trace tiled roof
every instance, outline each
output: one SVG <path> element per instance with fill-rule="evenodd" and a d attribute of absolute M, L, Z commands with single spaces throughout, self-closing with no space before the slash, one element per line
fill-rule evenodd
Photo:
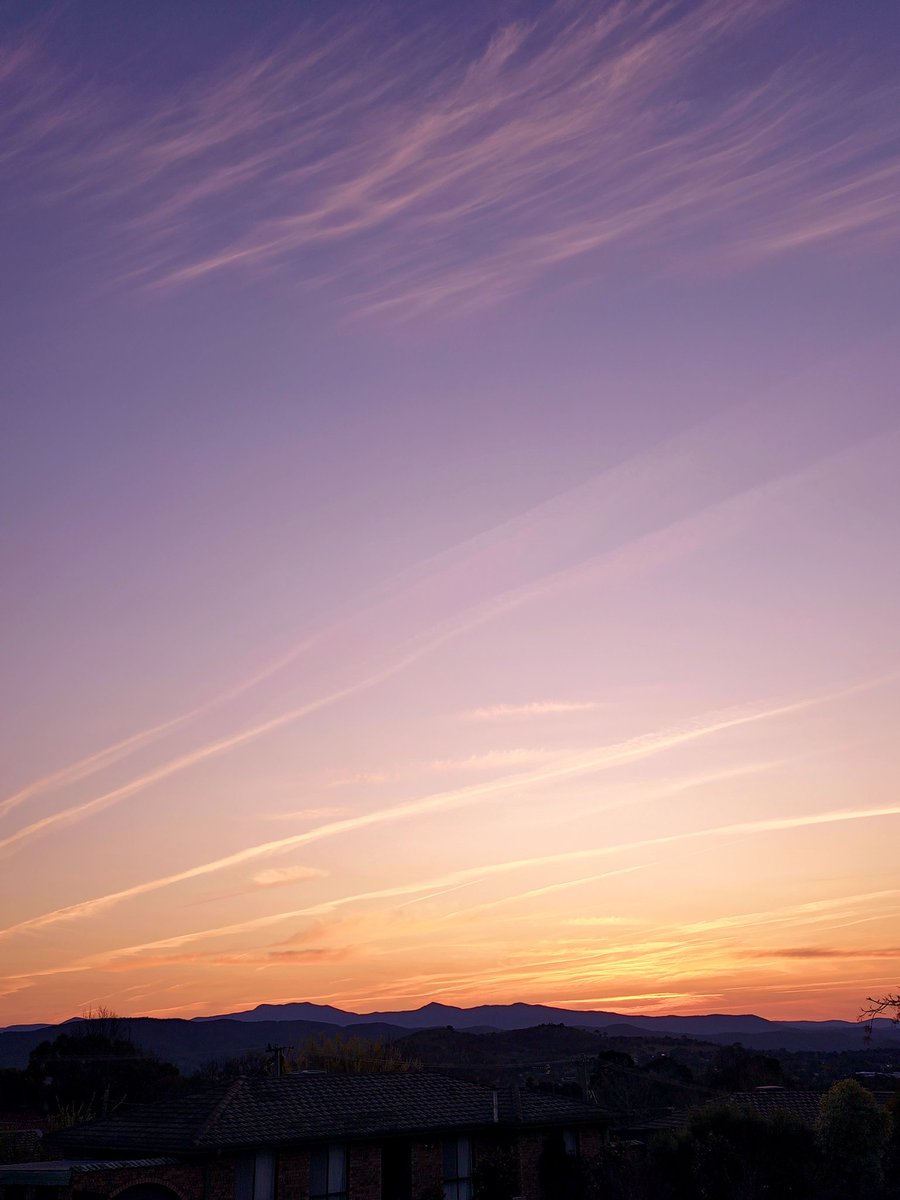
<path fill-rule="evenodd" d="M 599 1108 L 566 1097 L 537 1091 L 501 1089 L 499 1093 L 500 1120 L 511 1124 L 542 1125 L 555 1124 L 559 1125 L 583 1123 L 596 1124 L 607 1115 Z"/>
<path fill-rule="evenodd" d="M 186 1152 L 245 1145 L 262 1145 L 331 1138 L 343 1138 L 462 1129 L 494 1124 L 494 1090 L 466 1081 L 427 1074 L 333 1075 L 300 1073 L 272 1079 L 241 1079 L 227 1088 L 219 1088 L 167 1104 L 127 1107 L 109 1118 L 66 1131 L 54 1139 L 60 1146 L 108 1152 L 123 1149 L 145 1152 Z M 597 1108 L 563 1097 L 525 1090 L 517 1097 L 505 1089 L 497 1093 L 497 1123 L 506 1126 L 521 1124 L 533 1126 L 595 1124 L 603 1119 Z"/>
<path fill-rule="evenodd" d="M 820 1106 L 825 1094 L 811 1091 L 795 1091 L 773 1087 L 763 1087 L 750 1092 L 733 1093 L 728 1097 L 731 1103 L 751 1108 L 763 1117 L 769 1118 L 780 1112 L 787 1112 L 810 1124 L 816 1123 L 820 1115 Z M 870 1093 L 883 1107 L 891 1102 L 896 1093 L 875 1091 Z"/>
<path fill-rule="evenodd" d="M 798 1118 L 809 1125 L 818 1122 L 822 1093 L 808 1091 L 797 1091 L 775 1088 L 761 1088 L 753 1091 L 730 1094 L 729 1100 L 732 1104 L 750 1108 L 763 1118 L 772 1118 L 778 1113 L 787 1113 Z"/>
<path fill-rule="evenodd" d="M 642 1119 L 632 1119 L 614 1127 L 616 1133 L 620 1136 L 646 1135 L 664 1131 L 682 1130 L 687 1124 L 689 1109 L 672 1109 L 664 1113 Z"/>
<path fill-rule="evenodd" d="M 123 1168 L 152 1168 L 174 1164 L 177 1160 L 167 1157 L 112 1160 L 61 1160 L 14 1163 L 0 1165 L 0 1185 L 18 1185 L 68 1186 L 72 1175 L 95 1171 Z"/>
<path fill-rule="evenodd" d="M 47 1118 L 40 1112 L 4 1112 L 0 1113 L 0 1133 L 6 1133 L 20 1131 L 43 1130 L 47 1128 Z"/>
<path fill-rule="evenodd" d="M 169 1157 L 158 1157 L 133 1158 L 114 1160 L 103 1159 L 95 1160 L 74 1160 L 69 1164 L 73 1173 L 77 1174 L 119 1168 L 152 1168 L 175 1164 L 179 1160 Z"/>
<path fill-rule="evenodd" d="M 104 1152 L 121 1150 L 157 1153 L 174 1153 L 188 1149 L 195 1144 L 212 1114 L 235 1085 L 222 1085 L 202 1092 L 156 1104 L 127 1105 L 107 1118 L 54 1133 L 48 1140 L 65 1150 L 76 1146 L 79 1151 L 99 1149 Z"/>

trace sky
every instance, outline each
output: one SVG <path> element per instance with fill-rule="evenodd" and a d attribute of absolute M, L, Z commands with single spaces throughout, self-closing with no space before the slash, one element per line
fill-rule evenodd
<path fill-rule="evenodd" d="M 613 0 L 218 3 L 4 0 L 0 8 L 0 350 L 3 416 L 0 443 L 0 1024 L 62 1020 L 101 1005 L 125 1015 L 194 1016 L 300 999 L 363 1011 L 520 1001 L 637 1013 L 753 1012 L 779 1019 L 847 1018 L 900 982 L 897 729 L 900 718 L 900 308 L 900 10 L 888 0 Z"/>

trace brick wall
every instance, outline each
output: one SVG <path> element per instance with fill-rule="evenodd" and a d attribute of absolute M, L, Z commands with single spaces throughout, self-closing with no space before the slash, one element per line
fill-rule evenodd
<path fill-rule="evenodd" d="M 204 1165 L 206 1192 L 206 1200 L 233 1200 L 234 1190 L 234 1176 L 235 1160 L 229 1157 L 208 1160 Z"/>
<path fill-rule="evenodd" d="M 600 1153 L 604 1146 L 608 1144 L 609 1139 L 605 1130 L 599 1129 L 585 1129 L 579 1132 L 579 1142 L 580 1154 L 586 1158 L 592 1157 Z"/>
<path fill-rule="evenodd" d="M 524 1200 L 540 1200 L 539 1174 L 538 1165 L 543 1149 L 544 1135 L 539 1133 L 523 1132 L 518 1139 L 518 1150 L 520 1189 L 520 1193 Z"/>
<path fill-rule="evenodd" d="M 309 1195 L 309 1153 L 305 1150 L 279 1152 L 277 1159 L 276 1192 L 276 1200 L 298 1200 Z"/>
<path fill-rule="evenodd" d="M 94 1170 L 73 1175 L 71 1189 L 71 1200 L 90 1197 L 107 1197 L 111 1200 L 126 1189 L 142 1184 L 156 1184 L 171 1190 L 182 1200 L 233 1200 L 234 1188 L 234 1159 L 228 1155 L 199 1162 L 184 1163 L 151 1168 L 136 1167 Z"/>
<path fill-rule="evenodd" d="M 412 1143 L 411 1155 L 412 1194 L 415 1198 L 431 1189 L 441 1188 L 443 1171 L 442 1145 L 439 1137 L 427 1142 L 417 1141 Z"/>
<path fill-rule="evenodd" d="M 540 1200 L 540 1162 L 544 1149 L 546 1134 L 541 1132 L 523 1132 L 518 1139 L 518 1153 L 520 1180 L 520 1190 L 523 1200 Z M 595 1156 L 606 1142 L 606 1134 L 602 1129 L 579 1129 L 577 1133 L 579 1156 L 583 1159 Z"/>
<path fill-rule="evenodd" d="M 79 1194 L 89 1193 L 95 1196 L 113 1197 L 128 1188 L 141 1184 L 156 1184 L 171 1189 L 183 1200 L 204 1200 L 203 1173 L 200 1164 L 181 1164 L 149 1168 L 137 1167 L 95 1170 L 73 1174 L 71 1188 L 73 1200 L 79 1200 Z M 216 1200 L 225 1200 L 221 1197 Z"/>
<path fill-rule="evenodd" d="M 210 1159 L 205 1162 L 163 1166 L 155 1168 L 123 1168 L 92 1171 L 73 1175 L 71 1200 L 114 1199 L 121 1191 L 139 1184 L 156 1184 L 170 1189 L 182 1200 L 233 1200 L 234 1178 L 234 1159 L 228 1155 Z M 381 1146 L 375 1143 L 357 1143 L 348 1145 L 348 1176 L 352 1200 L 381 1200 Z M 276 1200 L 307 1200 L 309 1193 L 309 1151 L 305 1148 L 278 1152 L 276 1171 Z M 440 1154 L 438 1146 L 436 1182 L 440 1183 Z M 431 1179 L 434 1173 L 425 1172 Z"/>
<path fill-rule="evenodd" d="M 352 1200 L 381 1200 L 381 1144 L 363 1143 L 349 1146 L 348 1175 L 349 1189 Z"/>

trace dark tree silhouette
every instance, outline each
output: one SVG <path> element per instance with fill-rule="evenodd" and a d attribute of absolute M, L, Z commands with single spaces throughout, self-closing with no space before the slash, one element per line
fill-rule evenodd
<path fill-rule="evenodd" d="M 818 1160 L 814 1131 L 786 1113 L 767 1120 L 750 1110 L 719 1102 L 692 1110 L 685 1130 L 660 1137 L 650 1148 L 651 1169 L 655 1179 L 649 1193 L 656 1200 L 763 1200 L 767 1198 L 806 1200 L 820 1196 L 816 1176 Z"/>
<path fill-rule="evenodd" d="M 111 1037 L 88 1022 L 66 1027 L 75 1031 L 59 1033 L 53 1040 L 44 1041 L 32 1050 L 25 1073 L 39 1090 L 52 1126 L 62 1127 L 107 1114 L 127 1100 L 152 1101 L 164 1099 L 180 1090 L 184 1083 L 176 1066 L 146 1055 L 127 1038 Z M 101 1026 L 117 1033 L 122 1031 L 122 1026 Z"/>
<path fill-rule="evenodd" d="M 791 1087 L 793 1082 L 786 1074 L 780 1061 L 776 1058 L 736 1045 L 723 1046 L 717 1054 L 709 1081 L 714 1089 L 725 1091 L 749 1091 L 762 1086 Z"/>
<path fill-rule="evenodd" d="M 304 1044 L 282 1055 L 282 1069 L 287 1072 L 312 1069 L 324 1070 L 337 1074 L 382 1073 L 403 1073 L 419 1071 L 423 1068 L 418 1060 L 408 1057 L 401 1048 L 394 1043 L 378 1039 L 371 1040 L 357 1035 L 339 1033 L 332 1036 L 322 1035 L 311 1038 Z"/>
<path fill-rule="evenodd" d="M 832 1086 L 822 1100 L 819 1133 L 826 1171 L 827 1186 L 826 1193 L 838 1200 L 855 1200 L 880 1194 L 891 1130 L 891 1117 L 871 1093 L 854 1080 L 844 1080 Z"/>

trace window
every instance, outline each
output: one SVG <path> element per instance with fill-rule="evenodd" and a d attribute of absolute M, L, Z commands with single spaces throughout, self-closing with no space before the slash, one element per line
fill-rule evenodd
<path fill-rule="evenodd" d="M 472 1200 L 472 1160 L 470 1140 L 468 1137 L 459 1137 L 445 1140 L 443 1144 L 443 1184 L 444 1200 Z"/>
<path fill-rule="evenodd" d="M 274 1200 L 275 1190 L 275 1155 L 270 1151 L 256 1151 L 258 1152 L 241 1155 L 235 1163 L 234 1184 L 234 1200 Z"/>
<path fill-rule="evenodd" d="M 347 1200 L 347 1160 L 346 1147 L 338 1143 L 331 1143 L 325 1146 L 314 1148 L 310 1154 L 310 1200 Z"/>
<path fill-rule="evenodd" d="M 563 1139 L 564 1149 L 567 1156 L 578 1157 L 578 1140 L 576 1132 L 570 1129 L 563 1130 Z"/>

